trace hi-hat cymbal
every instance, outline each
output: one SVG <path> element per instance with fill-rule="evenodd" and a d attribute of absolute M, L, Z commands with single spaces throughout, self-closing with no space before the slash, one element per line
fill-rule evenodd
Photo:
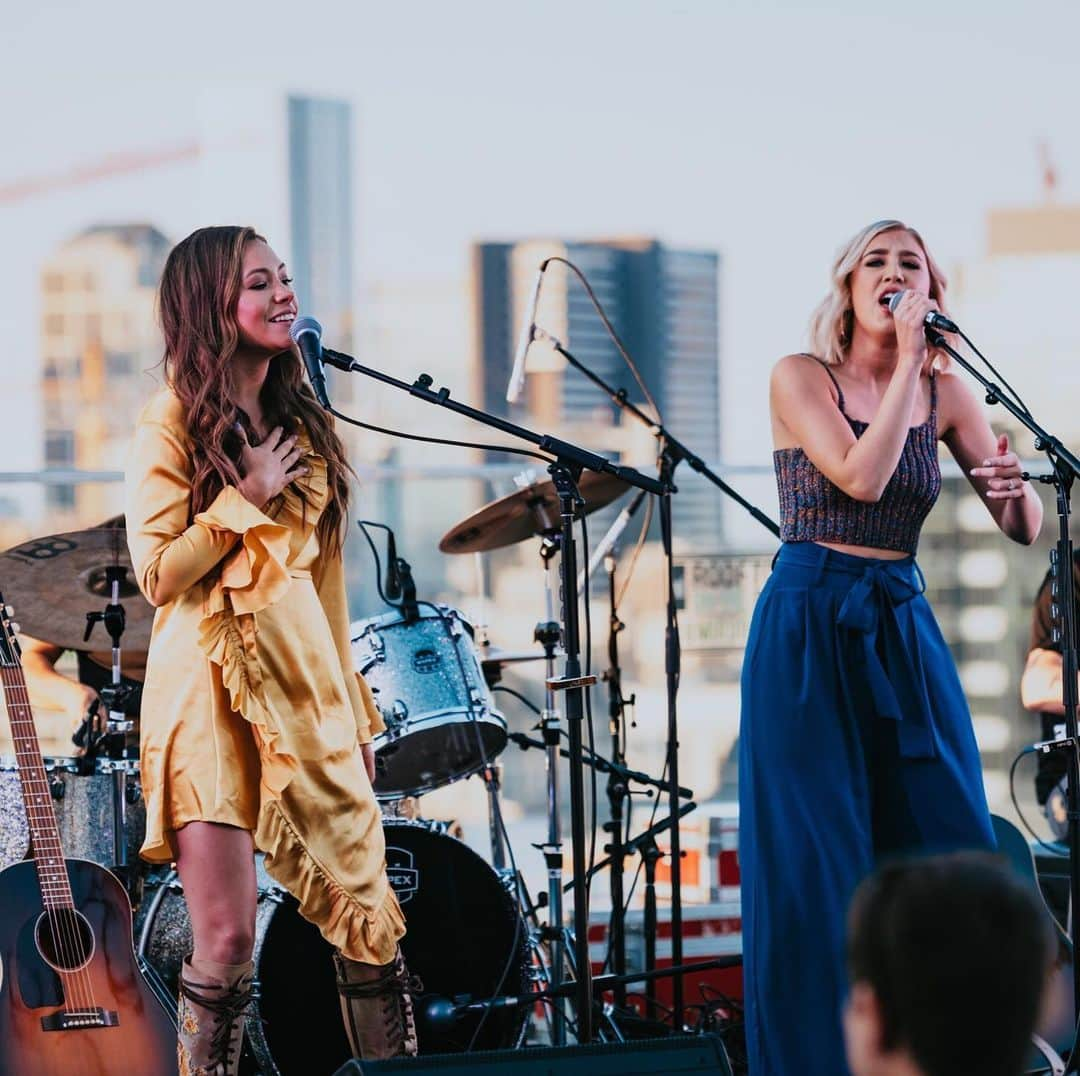
<path fill-rule="evenodd" d="M 513 544 L 533 536 L 557 531 L 560 527 L 559 500 L 553 481 L 547 480 L 529 485 L 482 507 L 447 532 L 438 544 L 441 552 L 454 554 L 485 551 Z M 578 489 L 585 503 L 584 513 L 588 514 L 615 500 L 630 487 L 627 482 L 610 474 L 585 471 L 578 482 Z"/>
<path fill-rule="evenodd" d="M 95 528 L 33 539 L 0 554 L 0 586 L 5 600 L 15 608 L 15 617 L 26 634 L 65 649 L 105 651 L 111 649 L 111 639 L 102 624 L 95 625 L 89 642 L 83 640 L 88 612 L 102 611 L 111 599 L 111 587 L 106 577 L 106 568 L 117 566 L 126 570 L 118 591 L 125 613 L 125 630 L 120 641 L 123 648 L 147 651 L 155 611 L 138 590 L 123 528 Z"/>

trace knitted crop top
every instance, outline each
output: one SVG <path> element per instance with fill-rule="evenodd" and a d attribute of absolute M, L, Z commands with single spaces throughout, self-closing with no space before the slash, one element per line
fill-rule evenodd
<path fill-rule="evenodd" d="M 774 450 L 774 465 L 778 484 L 781 519 L 781 539 L 785 542 L 820 541 L 915 553 L 921 527 L 940 493 L 941 477 L 937 451 L 937 390 L 935 374 L 930 375 L 931 406 L 928 421 L 910 428 L 895 471 L 878 501 L 871 503 L 855 500 L 826 478 L 798 447 Z M 837 388 L 839 408 L 858 438 L 867 429 L 868 423 L 850 418 L 845 412 L 843 392 L 827 365 L 822 364 Z"/>

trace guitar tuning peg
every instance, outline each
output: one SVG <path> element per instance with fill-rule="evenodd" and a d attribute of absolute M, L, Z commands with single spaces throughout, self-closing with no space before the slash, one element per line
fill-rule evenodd
<path fill-rule="evenodd" d="M 10 619 L 14 614 L 14 609 L 12 605 L 6 604 L 4 608 L 6 614 Z"/>
<path fill-rule="evenodd" d="M 14 634 L 19 634 L 21 631 L 21 627 L 19 623 L 12 621 L 10 626 Z"/>

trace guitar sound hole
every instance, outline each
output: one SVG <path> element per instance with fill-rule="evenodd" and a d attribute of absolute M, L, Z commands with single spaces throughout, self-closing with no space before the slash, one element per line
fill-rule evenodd
<path fill-rule="evenodd" d="M 60 909 L 40 915 L 35 928 L 35 941 L 39 952 L 44 960 L 57 971 L 66 972 L 77 970 L 89 962 L 94 950 L 94 938 L 91 926 L 84 916 L 75 909 Z"/>

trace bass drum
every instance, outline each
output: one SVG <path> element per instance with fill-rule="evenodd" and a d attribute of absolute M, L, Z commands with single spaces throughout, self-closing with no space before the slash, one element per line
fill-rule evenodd
<path fill-rule="evenodd" d="M 425 989 L 415 997 L 420 1054 L 466 1051 L 481 1019 L 473 1015 L 456 1022 L 427 1022 L 422 1018 L 428 1002 L 468 994 L 476 998 L 523 993 L 529 988 L 526 930 L 515 903 L 497 873 L 469 847 L 425 822 L 385 822 L 388 874 L 404 910 L 408 931 L 401 944 L 410 972 L 421 980 Z M 246 1076 L 296 1076 L 335 1071 L 351 1056 L 342 1022 L 329 943 L 298 913 L 296 901 L 270 879 L 257 855 L 258 896 L 254 956 L 261 997 L 248 1016 L 240 1072 Z M 182 959 L 192 950 L 190 923 L 177 873 L 159 871 L 146 880 L 146 896 L 135 922 L 138 951 L 175 998 Z M 523 1037 L 527 1010 L 493 1011 L 483 1024 L 473 1049 L 494 1049 L 516 1045 Z"/>

